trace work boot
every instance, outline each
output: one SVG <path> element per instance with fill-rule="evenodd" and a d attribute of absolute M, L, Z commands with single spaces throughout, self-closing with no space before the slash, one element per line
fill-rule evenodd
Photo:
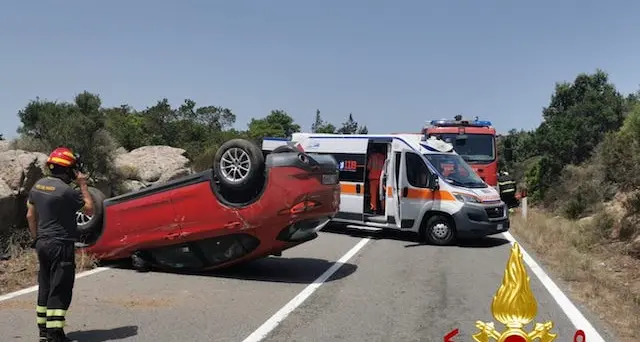
<path fill-rule="evenodd" d="M 39 342 L 47 342 L 48 340 L 48 335 L 46 327 L 40 325 L 38 326 L 39 330 Z"/>
<path fill-rule="evenodd" d="M 67 337 L 63 329 L 49 329 L 48 334 L 48 338 L 47 342 L 72 342 L 72 340 Z"/>

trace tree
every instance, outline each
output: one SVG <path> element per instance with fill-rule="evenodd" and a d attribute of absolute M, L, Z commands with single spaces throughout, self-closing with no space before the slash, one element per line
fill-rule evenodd
<path fill-rule="evenodd" d="M 535 188 L 538 199 L 544 198 L 546 192 L 558 179 L 564 166 L 571 164 L 579 164 L 590 158 L 595 148 L 603 139 L 607 132 L 618 130 L 622 124 L 628 108 L 628 102 L 615 88 L 608 80 L 608 75 L 601 70 L 597 70 L 594 74 L 581 73 L 575 79 L 573 83 L 557 83 L 549 106 L 543 109 L 543 123 L 533 132 L 531 142 L 532 154 L 543 156 L 532 168 L 528 174 L 527 184 Z"/>
<path fill-rule="evenodd" d="M 300 126 L 294 123 L 294 119 L 284 111 L 280 110 L 272 110 L 269 115 L 261 119 L 252 118 L 248 126 L 249 130 L 248 135 L 256 141 L 268 136 L 271 137 L 289 137 L 294 133 L 300 131 Z"/>
<path fill-rule="evenodd" d="M 109 131 L 122 147 L 128 150 L 132 150 L 139 147 L 152 144 L 152 140 L 150 132 L 146 129 L 145 122 L 145 117 L 127 105 L 122 105 L 118 107 L 109 108 L 104 110 L 107 122 L 106 126 Z"/>
<path fill-rule="evenodd" d="M 538 152 L 548 151 L 563 164 L 578 164 L 590 157 L 591 153 L 597 144 L 602 141 L 606 133 L 620 128 L 624 120 L 626 105 L 624 97 L 616 91 L 615 86 L 608 82 L 608 75 L 601 70 L 597 70 L 593 75 L 579 74 L 573 83 L 561 83 L 557 84 L 549 106 L 543 109 L 543 115 L 544 121 L 536 131 Z"/>
<path fill-rule="evenodd" d="M 49 101 L 42 101 L 38 98 L 28 103 L 24 109 L 19 111 L 18 115 L 22 123 L 17 132 L 28 137 L 37 139 L 43 143 L 43 152 L 47 153 L 52 149 L 59 146 L 66 146 L 79 153 L 93 175 L 105 176 L 111 172 L 111 156 L 116 145 L 106 128 L 106 119 L 104 113 L 101 109 L 101 101 L 99 96 L 85 91 L 76 96 L 73 103 L 60 103 Z"/>
<path fill-rule="evenodd" d="M 359 126 L 357 121 L 355 121 L 352 114 L 350 113 L 347 119 L 337 131 L 338 134 L 368 134 L 368 130 L 366 126 Z"/>
<path fill-rule="evenodd" d="M 108 126 L 120 144 L 128 150 L 147 145 L 166 145 L 185 148 L 187 157 L 194 158 L 208 148 L 217 144 L 218 138 L 235 123 L 236 117 L 230 109 L 211 105 L 197 107 L 195 101 L 187 99 L 176 109 L 169 104 L 168 99 L 164 98 L 154 105 L 138 112 L 125 105 L 105 110 L 107 117 Z"/>
<path fill-rule="evenodd" d="M 1 135 L 0 133 L 0 141 L 5 140 L 2 133 Z"/>
<path fill-rule="evenodd" d="M 333 124 L 326 122 L 323 121 L 320 115 L 320 111 L 318 108 L 316 111 L 316 115 L 315 120 L 311 127 L 312 134 L 313 133 L 335 133 L 336 129 L 336 128 Z"/>
<path fill-rule="evenodd" d="M 620 141 L 610 135 L 618 131 L 630 111 L 639 101 L 640 92 L 622 96 L 608 80 L 608 75 L 599 69 L 593 74 L 582 73 L 577 75 L 573 82 L 556 83 L 555 88 L 548 107 L 543 108 L 543 122 L 533 131 L 512 130 L 506 135 L 498 137 L 497 145 L 498 149 L 500 168 L 509 172 L 517 178 L 524 177 L 529 195 L 533 201 L 545 199 L 554 200 L 554 195 L 547 190 L 557 187 L 558 183 L 565 181 L 564 171 L 568 165 L 580 165 L 588 161 L 599 151 L 611 151 L 609 159 L 606 154 L 599 157 L 598 162 L 616 159 L 616 148 L 611 147 L 613 143 L 604 141 L 605 137 L 610 137 L 609 141 Z M 632 119 L 628 119 L 627 124 L 632 125 Z M 604 144 L 604 149 L 596 149 Z"/>
<path fill-rule="evenodd" d="M 236 115 L 228 108 L 216 106 L 210 106 L 212 105 L 197 108 L 195 107 L 196 103 L 192 100 L 186 99 L 182 105 L 178 108 L 178 119 L 185 120 L 189 120 L 199 124 L 203 125 L 212 130 L 219 131 L 229 128 L 236 122 Z"/>

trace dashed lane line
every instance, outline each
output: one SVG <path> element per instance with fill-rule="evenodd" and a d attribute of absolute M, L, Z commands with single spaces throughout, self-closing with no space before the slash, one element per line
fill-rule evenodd
<path fill-rule="evenodd" d="M 284 319 L 307 299 L 349 260 L 369 242 L 371 238 L 363 238 L 336 262 L 320 276 L 316 279 L 266 321 L 256 330 L 243 340 L 243 342 L 258 342 L 267 337 L 269 333 L 277 327 Z"/>

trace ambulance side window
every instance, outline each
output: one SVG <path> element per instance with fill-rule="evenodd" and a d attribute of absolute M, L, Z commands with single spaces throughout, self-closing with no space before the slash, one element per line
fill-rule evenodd
<path fill-rule="evenodd" d="M 406 164 L 407 180 L 411 186 L 419 188 L 427 188 L 427 181 L 429 173 L 430 173 L 426 165 L 422 159 L 418 154 L 409 152 L 405 154 L 406 158 Z"/>

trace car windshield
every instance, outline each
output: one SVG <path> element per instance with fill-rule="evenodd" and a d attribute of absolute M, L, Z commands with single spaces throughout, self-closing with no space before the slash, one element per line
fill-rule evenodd
<path fill-rule="evenodd" d="M 486 188 L 487 186 L 483 181 L 463 159 L 458 154 L 425 154 L 425 156 L 429 161 L 444 177 L 446 181 L 453 185 L 474 188 Z"/>
<path fill-rule="evenodd" d="M 454 146 L 454 150 L 465 160 L 470 163 L 477 162 L 490 162 L 495 160 L 494 136 L 489 134 L 470 134 L 460 135 L 452 133 L 447 133 L 443 134 L 430 134 L 450 143 Z"/>

